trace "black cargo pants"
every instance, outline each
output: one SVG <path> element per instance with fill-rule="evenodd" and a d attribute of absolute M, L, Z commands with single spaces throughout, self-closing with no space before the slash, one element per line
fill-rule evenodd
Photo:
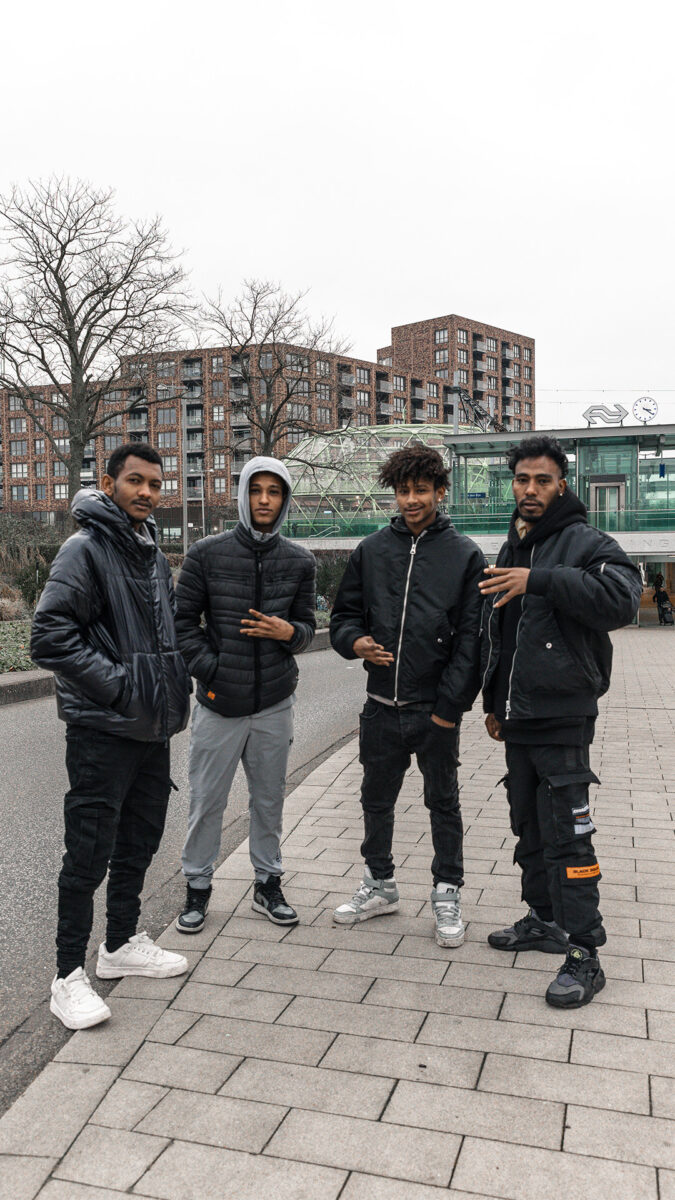
<path fill-rule="evenodd" d="M 70 724 L 66 732 L 66 764 L 71 786 L 64 799 L 65 851 L 58 883 L 57 972 L 62 978 L 84 964 L 93 921 L 93 896 L 108 871 L 106 944 L 112 952 L 135 934 L 141 906 L 140 898 L 147 869 L 162 839 L 171 785 L 169 744 L 141 742 Z"/>
<path fill-rule="evenodd" d="M 522 870 L 522 899 L 544 919 L 554 919 L 570 936 L 571 940 L 589 948 L 601 946 L 607 940 L 600 913 L 598 883 L 601 877 L 591 838 L 595 830 L 589 807 L 589 783 L 600 783 L 590 768 L 589 746 L 543 745 L 525 745 L 506 741 L 507 775 L 505 779 L 509 802 L 511 827 L 518 840 L 513 857 Z"/>

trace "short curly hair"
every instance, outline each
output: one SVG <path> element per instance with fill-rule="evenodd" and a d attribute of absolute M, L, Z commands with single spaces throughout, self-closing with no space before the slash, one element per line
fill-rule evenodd
<path fill-rule="evenodd" d="M 417 482 L 423 479 L 433 482 L 434 489 L 449 486 L 449 476 L 447 467 L 438 451 L 420 442 L 414 442 L 392 453 L 379 470 L 378 481 L 382 486 L 391 487 L 395 490 L 409 480 Z"/>
<path fill-rule="evenodd" d="M 515 474 L 518 463 L 524 459 L 547 457 L 554 461 L 559 468 L 563 478 L 567 475 L 568 467 L 568 459 L 559 442 L 556 439 L 543 435 L 523 439 L 520 443 L 511 449 L 508 454 L 508 466 L 512 473 Z"/>

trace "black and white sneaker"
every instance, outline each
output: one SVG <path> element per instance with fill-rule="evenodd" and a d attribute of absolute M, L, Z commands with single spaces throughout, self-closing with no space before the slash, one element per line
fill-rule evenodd
<path fill-rule="evenodd" d="M 515 922 L 513 926 L 490 933 L 487 939 L 489 944 L 494 948 L 507 951 L 516 951 L 537 950 L 541 952 L 561 954 L 566 953 L 568 948 L 567 934 L 554 922 L 545 922 L 539 918 L 531 908 L 526 916 Z"/>
<path fill-rule="evenodd" d="M 556 977 L 548 987 L 545 998 L 550 1006 L 564 1008 L 577 1008 L 589 1003 L 597 993 L 604 988 L 606 980 L 597 956 L 590 953 L 586 948 L 570 945 L 566 959 Z"/>
<path fill-rule="evenodd" d="M 177 929 L 182 933 L 191 934 L 197 933 L 203 928 L 212 890 L 211 885 L 203 889 L 194 888 L 188 883 L 184 909 L 178 917 L 175 923 Z"/>
<path fill-rule="evenodd" d="M 281 889 L 279 876 L 271 875 L 266 882 L 255 880 L 252 904 L 252 910 L 265 914 L 272 923 L 283 925 L 290 925 L 298 922 L 298 914 L 286 901 Z"/>

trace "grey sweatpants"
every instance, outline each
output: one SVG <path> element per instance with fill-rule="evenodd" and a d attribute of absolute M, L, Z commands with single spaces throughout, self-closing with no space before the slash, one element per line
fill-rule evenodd
<path fill-rule="evenodd" d="M 205 888 L 210 885 L 221 842 L 222 820 L 237 765 L 242 761 L 249 788 L 250 830 L 249 835 L 250 856 L 256 878 L 265 882 L 269 875 L 280 875 L 282 871 L 280 844 L 287 763 L 293 736 L 293 696 L 278 704 L 249 716 L 232 718 L 224 717 L 197 703 L 193 711 L 189 757 L 190 804 L 187 836 L 182 854 L 182 872 L 193 887 Z"/>

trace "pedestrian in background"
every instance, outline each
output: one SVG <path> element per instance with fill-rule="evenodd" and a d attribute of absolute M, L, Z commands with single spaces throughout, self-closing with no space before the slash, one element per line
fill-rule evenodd
<path fill-rule="evenodd" d="M 190 684 L 174 632 L 175 591 L 167 558 L 158 550 L 153 510 L 159 501 L 162 485 L 162 459 L 150 445 L 133 443 L 114 450 L 99 490 L 81 490 L 70 508 L 80 527 L 59 549 L 34 617 L 30 655 L 38 665 L 55 672 L 58 714 L 66 723 L 66 762 L 70 785 L 64 802 L 65 850 L 59 884 L 56 975 L 51 988 L 50 1010 L 71 1030 L 96 1025 L 111 1016 L 108 1006 L 94 990 L 84 969 L 93 920 L 93 896 L 108 871 L 106 938 L 99 948 L 96 974 L 107 979 L 133 975 L 159 978 L 187 972 L 187 959 L 156 946 L 145 932 L 136 933 L 145 873 L 161 841 L 171 787 L 169 738 L 188 724 Z"/>
<path fill-rule="evenodd" d="M 249 785 L 250 855 L 255 877 L 252 907 L 276 924 L 291 925 L 299 920 L 296 911 L 285 901 L 280 882 L 283 871 L 280 847 L 287 763 L 293 736 L 293 703 L 299 673 L 294 655 L 309 648 L 315 632 L 315 559 L 310 552 L 280 534 L 291 500 L 291 478 L 278 459 L 258 456 L 245 465 L 240 478 L 238 499 L 239 519 L 236 529 L 200 540 L 189 549 L 177 584 L 179 642 L 188 666 L 197 681 L 197 702 L 193 715 L 189 758 L 190 810 L 182 863 L 187 886 L 185 906 L 176 923 L 179 932 L 196 934 L 203 926 L 212 890 L 212 877 L 220 846 L 223 816 L 236 769 L 241 761 Z"/>
<path fill-rule="evenodd" d="M 575 1008 L 588 1003 L 606 983 L 597 952 L 607 939 L 599 909 L 600 869 L 591 840 L 595 829 L 589 807 L 589 783 L 600 783 L 590 768 L 589 747 L 593 740 L 598 699 L 609 687 L 613 649 L 607 632 L 633 620 L 643 591 L 640 573 L 613 538 L 588 524 L 585 507 L 567 485 L 567 458 L 558 442 L 544 435 L 525 439 L 508 453 L 516 504 L 507 540 L 479 588 L 486 599 L 483 634 L 483 694 L 488 734 L 506 745 L 506 783 L 512 829 L 517 838 L 515 859 L 522 871 L 522 897 L 529 907 L 528 914 L 507 928 L 488 935 L 491 946 L 508 951 L 534 950 L 565 955 L 561 969 L 546 991 L 546 1001 L 554 1007 Z"/>
<path fill-rule="evenodd" d="M 367 700 L 360 719 L 360 760 L 364 770 L 361 794 L 365 831 L 361 851 L 365 860 L 364 879 L 352 899 L 335 909 L 334 921 L 349 924 L 398 910 L 399 902 L 392 852 L 395 804 L 414 753 L 424 780 L 424 802 L 430 814 L 433 849 L 431 899 L 437 943 L 448 948 L 462 944 L 464 933 L 459 893 L 463 882 L 463 832 L 457 781 L 460 721 L 480 690 L 478 640 L 481 603 L 477 587 L 485 561 L 476 544 L 456 531 L 448 516 L 439 511 L 449 482 L 446 467 L 438 451 L 419 443 L 394 452 L 380 470 L 379 484 L 393 488 L 399 512 L 390 525 L 366 537 L 352 553 L 333 607 L 330 628 L 332 646 L 346 659 L 362 658 L 367 672 Z"/>

